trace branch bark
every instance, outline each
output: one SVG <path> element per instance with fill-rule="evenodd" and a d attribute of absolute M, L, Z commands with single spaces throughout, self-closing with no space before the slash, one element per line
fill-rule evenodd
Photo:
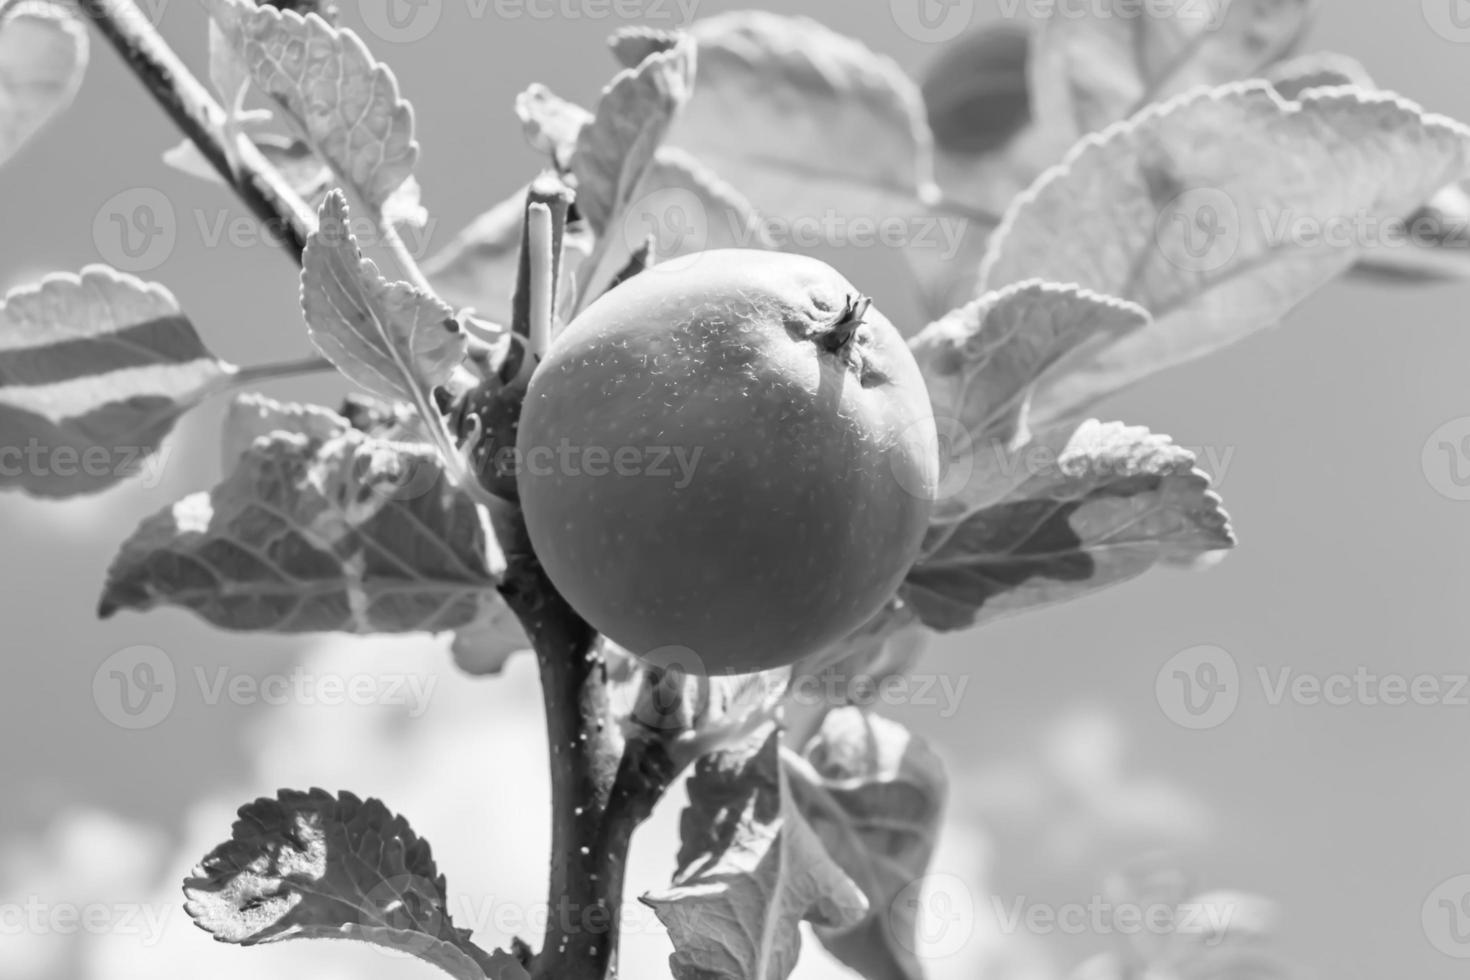
<path fill-rule="evenodd" d="M 519 510 L 507 508 L 495 528 L 508 560 L 501 592 L 532 640 L 540 672 L 550 757 L 552 792 L 552 849 L 548 887 L 548 923 L 541 950 L 531 964 L 535 980 L 603 980 L 615 976 L 625 865 L 633 831 L 644 821 L 677 773 L 678 764 L 659 739 L 625 739 L 609 704 L 608 669 L 593 629 L 560 596 L 531 551 Z"/>
<path fill-rule="evenodd" d="M 133 0 L 82 0 L 80 7 L 158 103 L 258 219 L 277 232 L 284 248 L 299 265 L 307 236 L 314 225 L 314 216 L 281 174 L 248 139 L 240 139 L 231 147 L 224 110 L 180 59 Z"/>

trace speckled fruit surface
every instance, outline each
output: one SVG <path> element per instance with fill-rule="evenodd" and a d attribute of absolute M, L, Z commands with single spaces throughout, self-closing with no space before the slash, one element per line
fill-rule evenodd
<path fill-rule="evenodd" d="M 772 252 L 730 250 L 701 253 L 648 270 L 596 300 L 556 338 L 531 380 L 518 433 L 517 482 L 532 544 L 553 583 L 587 620 L 617 643 L 650 660 L 714 672 L 762 670 L 794 662 L 859 627 L 891 597 L 917 553 L 929 516 L 939 463 L 934 424 L 922 377 L 899 333 L 844 277 L 817 259 Z"/>

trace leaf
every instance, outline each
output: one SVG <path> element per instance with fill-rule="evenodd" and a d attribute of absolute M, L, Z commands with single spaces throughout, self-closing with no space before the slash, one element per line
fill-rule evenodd
<path fill-rule="evenodd" d="M 67 7 L 59 3 L 24 0 L 0 3 L 0 164 L 8 159 L 48 121 L 68 108 L 81 84 L 90 53 L 85 24 Z"/>
<path fill-rule="evenodd" d="M 903 254 L 918 283 L 923 310 L 931 319 L 973 299 L 986 243 L 1010 201 L 1071 145 L 1041 132 L 1031 115 L 1028 79 L 1031 40 L 1027 29 L 1005 20 L 980 25 L 945 47 L 921 77 L 923 97 L 935 142 L 934 171 L 941 197 L 925 220 L 949 223 L 945 234 L 958 244 L 948 248 L 905 248 Z"/>
<path fill-rule="evenodd" d="M 941 761 L 924 742 L 897 723 L 849 706 L 829 712 L 817 736 L 804 748 L 803 755 L 782 754 L 794 801 L 830 854 L 863 891 L 869 906 L 867 917 L 850 928 L 817 928 L 817 935 L 834 956 L 870 980 L 922 980 L 925 970 L 916 954 L 919 904 L 900 900 L 902 893 L 925 875 L 938 839 L 947 792 L 947 778 Z"/>
<path fill-rule="evenodd" d="M 745 197 L 689 154 L 671 147 L 662 147 L 645 173 L 616 233 L 605 237 L 609 266 L 651 235 L 655 239 L 655 257 L 666 259 L 709 249 L 771 247 L 759 217 Z M 477 218 L 421 267 L 438 295 L 456 307 L 467 307 L 496 322 L 512 321 L 511 299 L 518 270 L 526 194 L 524 187 Z"/>
<path fill-rule="evenodd" d="M 1217 350 L 1278 319 L 1369 251 L 1356 243 L 1344 248 L 1333 233 L 1301 238 L 1294 230 L 1302 221 L 1328 231 L 1393 221 L 1466 172 L 1470 130 L 1389 94 L 1337 88 L 1307 91 L 1300 102 L 1286 102 L 1261 80 L 1183 96 L 1085 141 L 1015 202 L 992 241 L 980 275 L 986 291 L 1035 278 L 1069 284 L 1137 303 L 1152 313 L 1155 323 L 1106 346 L 1096 346 L 1038 387 L 1031 407 L 1038 426 L 1081 415 L 1095 402 L 1153 373 Z"/>
<path fill-rule="evenodd" d="M 501 601 L 493 589 L 504 563 L 481 508 L 449 485 L 438 457 L 427 447 L 381 441 L 351 429 L 324 440 L 287 430 L 254 440 L 231 473 L 211 491 L 192 494 L 145 520 L 125 543 L 109 570 L 98 612 L 105 618 L 122 609 L 144 611 L 164 604 L 182 607 L 221 628 L 286 633 L 338 631 L 364 634 L 455 630 L 477 621 Z"/>
<path fill-rule="evenodd" d="M 1264 76 L 1284 99 L 1295 100 L 1311 89 L 1349 85 L 1370 89 L 1375 87 L 1371 77 L 1367 71 L 1357 60 L 1345 55 L 1327 52 L 1322 52 L 1293 58 L 1274 65 Z"/>
<path fill-rule="evenodd" d="M 591 112 L 554 94 L 548 87 L 540 83 L 534 83 L 516 97 L 515 111 L 522 124 L 524 134 L 532 147 L 551 156 L 559 170 L 568 166 L 576 147 L 579 134 L 594 118 Z"/>
<path fill-rule="evenodd" d="M 921 208 L 919 202 L 933 195 L 931 140 L 918 87 L 895 62 L 813 20 L 758 11 L 742 11 L 701 19 L 689 28 L 698 45 L 698 72 L 694 93 L 668 136 L 668 143 L 687 149 L 744 192 L 760 212 L 785 219 L 825 214 L 906 215 Z"/>
<path fill-rule="evenodd" d="M 459 980 L 529 980 L 515 959 L 502 952 L 488 953 L 471 942 L 469 929 L 456 929 L 450 917 L 445 879 L 438 871 L 428 842 L 417 836 L 403 817 L 392 814 L 380 801 L 314 789 L 308 792 L 281 790 L 275 798 L 261 798 L 241 808 L 230 839 L 211 851 L 184 882 L 185 909 L 196 925 L 223 942 L 247 946 L 304 938 L 353 939 L 415 956 Z"/>
<path fill-rule="evenodd" d="M 355 197 L 378 215 L 391 210 L 390 200 L 411 175 L 418 156 L 412 109 L 400 96 L 392 70 L 374 58 L 352 29 L 334 27 L 316 13 L 305 15 L 268 5 L 256 6 L 252 0 L 206 0 L 212 17 L 250 72 L 253 83 L 274 101 Z"/>
<path fill-rule="evenodd" d="M 1075 351 L 1088 345 L 1106 344 L 1150 324 L 1150 316 L 1142 307 L 1073 286 L 1029 280 L 984 295 L 925 328 L 909 345 L 924 375 L 939 427 L 961 430 L 976 446 L 992 441 L 1009 443 L 1021 429 L 1025 401 L 1035 380 Z"/>
<path fill-rule="evenodd" d="M 1470 180 L 1462 180 L 1443 188 L 1404 219 L 1401 226 L 1402 238 L 1395 244 L 1374 250 L 1364 258 L 1354 270 L 1354 275 L 1390 283 L 1414 283 L 1470 280 Z"/>
<path fill-rule="evenodd" d="M 803 920 L 836 928 L 853 925 L 863 918 L 868 907 L 861 891 L 834 862 L 790 798 L 785 775 L 779 763 L 779 733 L 769 725 L 740 746 L 701 758 L 688 782 L 689 804 L 681 818 L 681 846 L 671 887 L 642 897 L 668 929 L 675 950 L 669 961 L 675 980 L 785 980 L 797 961 L 801 943 L 799 925 Z"/>
<path fill-rule="evenodd" d="M 689 99 L 695 71 L 695 45 L 686 39 L 671 49 L 648 57 L 635 68 L 621 71 L 604 90 L 591 122 L 580 128 L 570 168 L 577 179 L 577 207 L 598 235 L 605 236 L 616 217 L 628 206 L 681 106 Z"/>
<path fill-rule="evenodd" d="M 139 472 L 182 414 L 211 394 L 225 387 L 236 369 L 210 354 L 168 290 L 101 265 L 90 265 L 77 274 L 53 274 L 30 286 L 18 287 L 0 299 L 0 445 L 0 487 L 54 498 L 97 492 Z"/>
<path fill-rule="evenodd" d="M 1111 876 L 1106 897 L 1113 908 L 1155 909 L 1155 927 L 1131 933 L 1120 942 L 1124 948 L 1119 955 L 1096 957 L 1070 976 L 1075 980 L 1104 980 L 1137 976 L 1184 978 L 1188 980 L 1285 980 L 1295 974 L 1272 947 L 1278 913 L 1272 902 L 1250 893 L 1222 890 L 1192 894 L 1189 876 L 1173 866 L 1154 860 Z"/>
<path fill-rule="evenodd" d="M 677 46 L 684 36 L 679 32 L 638 25 L 619 29 L 607 41 L 616 61 L 624 68 L 636 68 L 651 56 L 663 53 Z"/>
<path fill-rule="evenodd" d="M 980 25 L 945 47 L 925 70 L 922 80 L 922 92 L 932 136 L 940 150 L 969 155 L 994 151 L 1006 145 L 1030 120 L 1028 75 L 1030 32 L 1023 26 L 1004 20 Z"/>
<path fill-rule="evenodd" d="M 1195 455 L 1144 429 L 1093 420 L 1048 431 L 1011 453 L 979 453 L 980 468 L 967 491 L 976 507 L 961 522 L 933 527 L 924 555 L 910 572 L 900 592 L 926 626 L 941 631 L 964 629 L 1008 614 L 1074 598 L 1128 580 L 1160 562 L 1187 563 L 1234 545 L 1233 532 L 1206 475 L 1195 468 Z"/>
<path fill-rule="evenodd" d="M 438 417 L 426 394 L 433 386 L 444 383 L 466 354 L 466 339 L 449 306 L 405 282 L 386 282 L 372 261 L 363 257 L 349 228 L 347 206 L 340 191 L 331 192 L 321 208 L 318 229 L 310 235 L 303 258 L 302 305 L 312 343 L 345 375 L 376 395 L 413 401 L 427 420 Z"/>
<path fill-rule="evenodd" d="M 918 624 L 913 609 L 896 597 L 860 628 L 830 647 L 798 662 L 793 668 L 793 687 L 800 689 L 807 678 L 817 679 L 824 694 L 830 696 L 829 705 L 870 704 L 875 693 L 890 679 L 907 675 L 923 652 L 929 633 Z"/>
<path fill-rule="evenodd" d="M 479 618 L 458 630 L 452 643 L 451 650 L 456 666 L 466 673 L 477 676 L 499 674 L 509 658 L 515 654 L 532 648 L 531 642 L 520 622 L 505 603 L 498 601 L 482 612 Z"/>
<path fill-rule="evenodd" d="M 1103 0 L 1071 15 L 1046 17 L 1037 35 L 1030 69 L 1034 111 L 1045 124 L 1078 136 L 1097 131 L 1150 105 L 1200 86 L 1216 86 L 1256 76 L 1291 50 L 1312 23 L 1317 0 L 1165 0 L 1142 13 L 1134 0 Z"/>
<path fill-rule="evenodd" d="M 264 157 L 282 173 L 288 183 L 303 200 L 317 208 L 332 184 L 332 175 L 330 170 L 304 141 L 263 133 L 253 137 L 253 141 Z M 191 176 L 224 186 L 224 181 L 191 140 L 185 140 L 164 153 L 164 163 Z"/>
<path fill-rule="evenodd" d="M 519 263 L 519 252 L 523 234 L 526 189 L 522 188 L 478 217 L 441 250 L 422 263 L 421 268 L 437 294 L 457 308 L 470 308 L 492 321 L 507 323 L 512 319 L 511 301 Z"/>
<path fill-rule="evenodd" d="M 325 442 L 349 431 L 352 427 L 346 418 L 320 405 L 281 402 L 257 393 L 242 393 L 233 399 L 226 414 L 221 440 L 222 465 L 226 472 L 233 470 L 258 440 L 268 440 L 278 433 L 296 434 L 317 442 Z"/>

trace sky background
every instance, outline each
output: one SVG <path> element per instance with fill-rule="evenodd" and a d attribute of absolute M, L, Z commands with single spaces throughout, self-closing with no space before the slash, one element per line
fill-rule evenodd
<path fill-rule="evenodd" d="M 958 705 L 899 705 L 888 713 L 927 738 L 947 761 L 953 786 L 945 843 L 933 869 L 971 912 L 929 964 L 934 977 L 1058 977 L 1117 937 L 1005 931 L 993 904 L 1084 905 L 1120 867 L 1163 851 L 1204 889 L 1237 889 L 1270 897 L 1280 911 L 1277 947 L 1305 978 L 1463 977 L 1469 948 L 1421 916 L 1440 884 L 1470 872 L 1470 705 L 1273 704 L 1260 675 L 1396 674 L 1447 679 L 1470 672 L 1465 594 L 1470 580 L 1470 502 L 1452 499 L 1451 459 L 1423 450 L 1440 426 L 1470 417 L 1470 284 L 1411 289 L 1339 282 L 1311 299 L 1284 323 L 1203 362 L 1173 370 L 1099 406 L 1099 416 L 1148 426 L 1202 452 L 1241 539 L 1239 549 L 1208 573 L 1157 572 L 1093 597 L 935 641 L 920 670 L 965 685 Z M 163 480 L 59 504 L 10 495 L 0 502 L 0 538 L 7 551 L 0 603 L 6 676 L 0 686 L 0 903 L 113 908 L 112 926 L 84 939 L 54 930 L 0 932 L 0 978 L 430 977 L 428 968 L 367 949 L 302 943 L 244 951 L 212 944 L 179 909 L 178 878 L 228 830 L 233 807 L 282 786 L 343 788 L 382 797 L 428 837 L 484 944 L 502 942 L 543 892 L 547 792 L 534 673 L 525 657 L 495 680 L 457 675 L 440 639 L 361 640 L 228 635 L 176 610 L 97 621 L 95 605 L 107 563 L 140 518 L 219 479 L 220 400 L 190 414 L 167 445 Z M 246 216 L 221 188 L 166 169 L 159 155 L 179 138 L 112 53 L 98 45 L 76 105 L 0 171 L 0 280 L 11 285 L 108 258 L 105 215 L 115 195 L 157 190 L 175 210 L 176 244 L 148 277 L 169 285 L 218 355 L 243 365 L 307 354 L 292 262 L 270 244 L 210 236 L 213 222 Z M 551 18 L 446 0 L 435 28 L 411 44 L 365 35 L 416 107 L 421 182 L 436 245 L 522 184 L 539 166 L 511 111 L 514 95 L 536 80 L 588 106 L 614 69 L 601 43 L 623 20 L 565 0 Z M 1378 82 L 1447 115 L 1470 120 L 1470 45 L 1435 30 L 1451 9 L 1427 3 L 1327 4 L 1305 50 L 1341 50 L 1361 58 Z M 400 677 L 431 686 L 426 704 L 343 707 L 209 698 L 195 674 L 263 679 L 304 665 L 311 675 Z M 124 731 L 97 708 L 92 679 L 108 656 L 136 644 L 163 649 L 178 673 L 178 696 L 167 718 L 148 730 Z M 1169 658 L 1204 644 L 1224 649 L 1240 670 L 1235 713 L 1206 731 L 1180 726 L 1155 692 Z M 919 72 L 938 50 L 901 32 L 888 2 L 783 2 L 781 11 L 809 13 Z M 893 253 L 851 247 L 820 252 L 863 287 L 898 324 L 919 317 Z M 635 842 L 630 897 L 667 879 L 682 791 L 675 791 Z M 194 2 L 171 0 L 161 29 L 202 73 L 204 16 Z M 668 944 L 646 916 L 629 927 L 626 976 L 661 977 Z M 337 403 L 345 385 L 322 376 L 269 385 L 269 395 Z M 679 6 L 669 1 L 648 18 L 653 26 L 679 26 Z M 380 14 L 348 0 L 343 21 L 354 28 Z M 841 975 L 814 952 L 796 976 Z M 120 922 L 124 906 L 155 916 L 159 929 Z M 697 0 L 699 17 L 750 5 Z M 1000 6 L 980 0 L 975 22 L 997 16 Z"/>

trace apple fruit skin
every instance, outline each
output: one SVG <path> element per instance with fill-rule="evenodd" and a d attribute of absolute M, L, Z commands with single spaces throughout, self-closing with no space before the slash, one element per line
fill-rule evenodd
<path fill-rule="evenodd" d="M 920 371 L 898 331 L 840 274 L 815 258 L 737 248 L 697 253 L 649 269 L 598 298 L 556 337 L 530 380 L 517 433 L 517 487 L 532 547 L 552 582 L 577 611 L 610 639 L 652 663 L 705 674 L 754 672 L 794 663 L 860 627 L 890 599 L 917 556 L 930 516 L 939 463 L 932 409 Z"/>

